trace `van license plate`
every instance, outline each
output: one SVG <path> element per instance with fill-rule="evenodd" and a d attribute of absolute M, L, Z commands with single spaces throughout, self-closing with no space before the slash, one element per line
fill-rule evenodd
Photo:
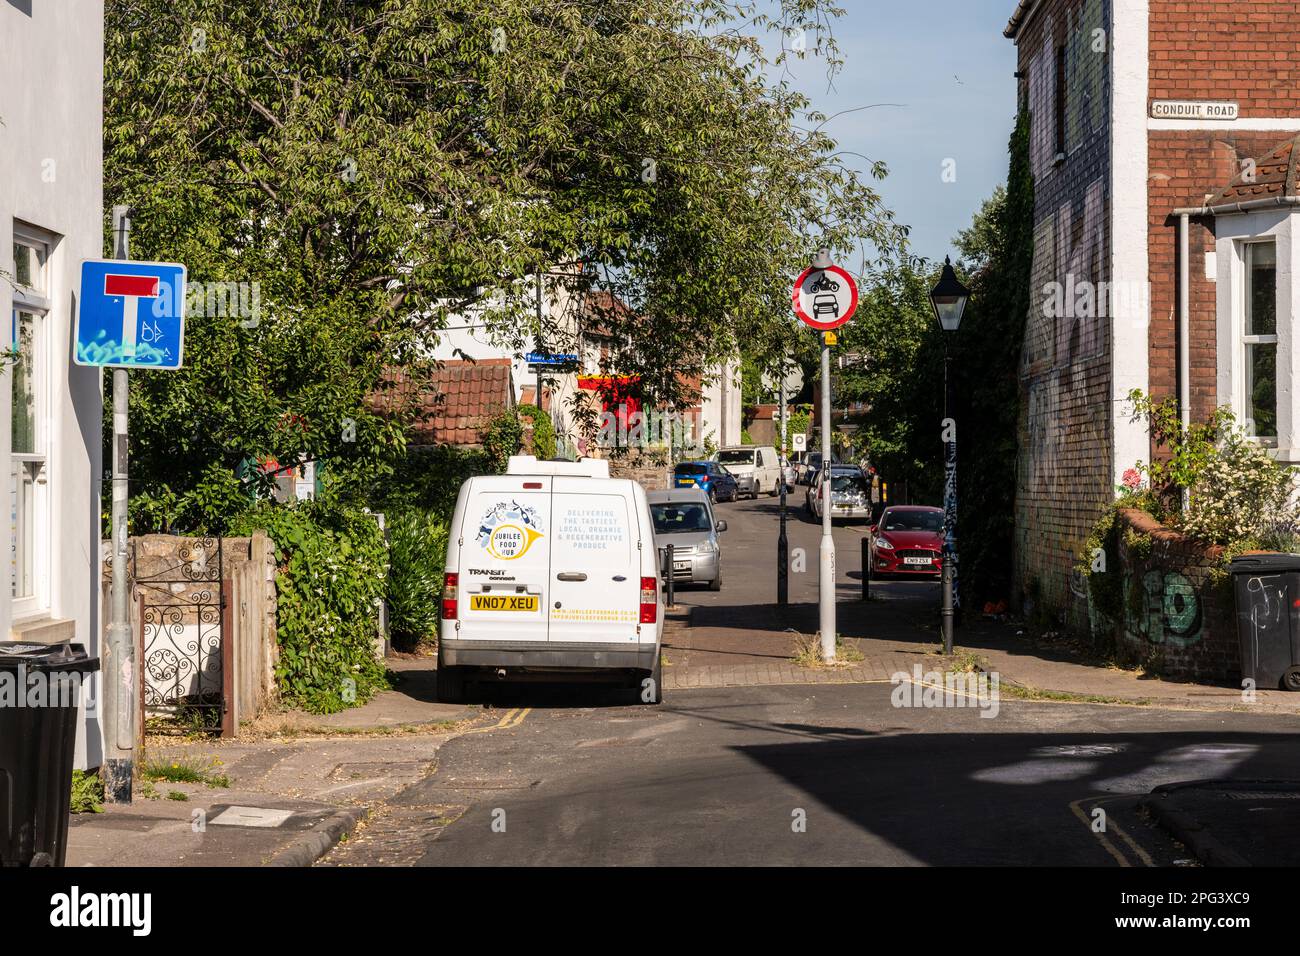
<path fill-rule="evenodd" d="M 538 595 L 506 595 L 476 594 L 471 596 L 470 611 L 480 611 L 535 612 L 538 607 Z"/>

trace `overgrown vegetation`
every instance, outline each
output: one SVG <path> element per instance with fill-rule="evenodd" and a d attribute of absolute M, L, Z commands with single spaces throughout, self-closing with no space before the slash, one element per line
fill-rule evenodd
<path fill-rule="evenodd" d="M 535 405 L 525 404 L 518 407 L 518 413 L 520 417 L 530 420 L 532 424 L 532 435 L 533 453 L 540 459 L 546 460 L 554 458 L 557 452 L 557 438 L 553 422 L 549 414 Z"/>
<path fill-rule="evenodd" d="M 72 772 L 70 807 L 70 812 L 75 814 L 84 813 L 103 813 L 104 792 L 103 784 L 98 774 L 77 769 Z"/>
<path fill-rule="evenodd" d="M 396 648 L 406 651 L 412 650 L 421 643 L 435 638 L 437 633 L 448 530 L 447 520 L 431 511 L 411 508 L 387 516 L 387 534 L 389 549 L 389 571 L 387 585 L 387 601 L 390 636 Z"/>
<path fill-rule="evenodd" d="M 1029 116 L 1022 109 L 1010 139 L 1008 187 L 997 190 L 954 241 L 961 254 L 956 267 L 972 294 L 958 332 L 943 333 L 934 317 L 928 294 L 939 276 L 937 264 L 920 261 L 900 265 L 864 291 L 856 318 L 842 332 L 843 352 L 862 357 L 839 373 L 837 400 L 864 402 L 870 409 L 861 416 L 859 434 L 895 501 L 940 505 L 943 491 L 943 449 L 940 424 L 943 417 L 945 349 L 949 355 L 954 404 L 950 410 L 958 424 L 958 519 L 962 601 L 969 607 L 1009 597 L 1015 520 L 1016 468 L 1020 406 L 1018 372 L 1031 286 L 1034 187 L 1029 162 Z"/>
<path fill-rule="evenodd" d="M 315 713 L 330 713 L 367 701 L 377 690 L 387 687 L 384 666 L 375 656 L 379 611 L 387 576 L 387 550 L 376 517 L 363 509 L 320 502 L 303 502 L 293 508 L 263 506 L 233 520 L 231 534 L 250 534 L 253 530 L 264 529 L 277 546 L 277 636 L 280 652 L 275 670 L 282 702 Z"/>

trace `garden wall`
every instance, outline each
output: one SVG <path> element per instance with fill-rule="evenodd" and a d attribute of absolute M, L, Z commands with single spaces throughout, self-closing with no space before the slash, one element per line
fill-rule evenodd
<path fill-rule="evenodd" d="M 276 698 L 275 665 L 278 654 L 276 638 L 276 570 L 274 545 L 264 532 L 249 537 L 203 538 L 162 535 L 135 536 L 129 540 L 130 615 L 143 685 L 140 693 L 146 711 L 167 712 L 180 701 L 219 696 L 224 702 L 223 730 L 231 733 L 272 706 Z M 112 543 L 101 542 L 104 557 L 101 600 L 104 610 L 102 639 L 106 641 L 112 603 Z"/>
<path fill-rule="evenodd" d="M 1148 514 L 1137 509 L 1120 509 L 1115 523 L 1121 582 L 1122 620 L 1117 622 L 1098 612 L 1095 588 L 1091 602 L 1094 626 L 1113 631 L 1120 660 L 1148 663 L 1164 677 L 1238 685 L 1241 674 L 1232 589 L 1222 569 L 1223 548 L 1203 544 L 1165 527 Z"/>

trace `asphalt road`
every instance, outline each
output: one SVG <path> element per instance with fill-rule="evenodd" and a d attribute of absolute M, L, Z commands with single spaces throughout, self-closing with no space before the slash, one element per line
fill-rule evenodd
<path fill-rule="evenodd" d="M 895 706 L 893 685 L 879 684 L 741 687 L 674 691 L 660 707 L 626 704 L 625 698 L 590 687 L 500 687 L 483 727 L 443 744 L 435 773 L 399 794 L 366 829 L 324 862 L 435 865 L 861 864 L 876 865 L 1075 865 L 1130 866 L 1189 864 L 1189 855 L 1134 809 L 1137 799 L 1161 783 L 1213 777 L 1294 777 L 1300 746 L 1290 717 L 1002 700 L 994 717 L 981 717 L 979 708 Z M 720 507 L 730 526 L 725 542 L 726 582 L 722 593 L 686 592 L 682 600 L 733 606 L 771 601 L 771 583 L 761 572 L 774 522 L 768 499 Z M 934 599 L 932 583 L 898 582 L 881 595 L 925 609 Z M 799 546 L 816 547 L 816 526 L 797 522 L 790 528 Z M 856 564 L 841 563 L 841 585 L 856 588 Z M 1092 828 L 1098 808 L 1107 813 L 1105 833 Z M 793 588 L 815 588 L 815 565 L 810 580 L 791 580 Z M 836 529 L 850 546 L 861 531 Z"/>

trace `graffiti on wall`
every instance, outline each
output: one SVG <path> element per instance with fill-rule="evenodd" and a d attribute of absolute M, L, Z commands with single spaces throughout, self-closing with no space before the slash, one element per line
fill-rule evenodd
<path fill-rule="evenodd" d="M 1147 571 L 1136 581 L 1126 574 L 1126 591 L 1135 591 L 1134 600 L 1126 603 L 1125 618 L 1125 630 L 1128 637 L 1136 641 L 1187 647 L 1200 641 L 1203 636 L 1204 624 L 1200 597 L 1193 583 L 1182 573 L 1171 570 L 1153 569 Z"/>

